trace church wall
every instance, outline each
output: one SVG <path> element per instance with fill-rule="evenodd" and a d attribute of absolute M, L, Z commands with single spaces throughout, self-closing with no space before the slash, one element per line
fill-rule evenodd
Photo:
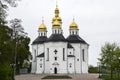
<path fill-rule="evenodd" d="M 36 74 L 43 74 L 44 72 L 44 57 L 38 57 L 37 60 L 37 69 Z"/>
<path fill-rule="evenodd" d="M 32 57 L 32 66 L 31 73 L 36 73 L 36 65 L 37 67 L 36 59 L 37 47 L 37 45 L 32 45 L 32 55 L 31 53 Z"/>
<path fill-rule="evenodd" d="M 86 44 L 82 44 L 81 49 L 81 50 L 84 49 L 84 54 L 85 52 L 84 57 L 85 59 L 84 62 L 82 58 L 82 73 L 88 73 L 88 47 L 90 47 Z M 83 55 L 82 56 L 83 58 Z"/>
<path fill-rule="evenodd" d="M 56 67 L 57 68 L 57 72 L 60 73 L 67 73 L 67 43 L 63 42 L 56 42 L 58 43 L 54 42 L 48 42 L 50 43 L 45 43 L 45 73 L 54 73 L 54 68 Z M 49 61 L 47 61 L 47 56 L 46 58 L 47 54 L 47 48 L 49 48 Z M 65 50 L 65 61 L 63 61 L 63 47 Z M 56 48 L 57 52 L 56 55 L 54 51 L 55 51 Z M 58 63 L 58 65 L 55 64 L 54 66 L 54 63 Z M 57 60 L 55 60 L 55 57 L 57 57 Z"/>
<path fill-rule="evenodd" d="M 80 53 L 80 49 L 81 47 L 79 43 L 71 43 L 71 44 L 74 48 L 75 61 L 75 73 L 81 73 L 82 69 L 81 71 L 81 58 L 79 57 L 81 57 Z"/>
<path fill-rule="evenodd" d="M 31 66 L 32 70 L 31 68 L 31 73 L 36 73 L 36 62 L 32 62 L 32 66 L 31 64 L 32 68 Z"/>
<path fill-rule="evenodd" d="M 68 74 L 71 73 L 69 74 L 75 73 L 75 69 L 74 58 L 76 57 L 68 57 Z"/>
<path fill-rule="evenodd" d="M 67 58 L 68 60 L 67 64 L 68 72 L 68 73 L 73 74 L 71 73 L 75 73 L 75 57 L 69 57 Z M 68 55 L 74 55 L 73 49 L 74 50 L 73 48 L 72 48 L 68 48 Z"/>
<path fill-rule="evenodd" d="M 33 61 L 32 65 L 32 69 L 31 73 L 40 73 L 40 64 L 38 59 L 40 58 L 37 58 L 37 56 L 44 52 L 44 44 L 39 44 L 37 45 L 33 45 L 32 48 L 32 56 L 33 58 L 32 63 Z"/>
<path fill-rule="evenodd" d="M 68 55 L 74 55 L 73 50 L 73 48 L 68 48 L 68 53 L 67 51 Z"/>
<path fill-rule="evenodd" d="M 39 44 L 38 47 L 38 54 L 36 55 L 39 55 L 44 52 L 44 44 Z"/>

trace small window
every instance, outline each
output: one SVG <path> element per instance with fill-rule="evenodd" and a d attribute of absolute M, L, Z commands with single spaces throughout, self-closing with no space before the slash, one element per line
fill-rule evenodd
<path fill-rule="evenodd" d="M 43 33 L 41 33 L 41 36 L 43 36 Z"/>
<path fill-rule="evenodd" d="M 71 32 L 70 30 L 70 34 L 71 36 Z"/>
<path fill-rule="evenodd" d="M 74 34 L 74 31 L 72 31 L 72 34 Z"/>
<path fill-rule="evenodd" d="M 77 32 L 76 30 L 76 34 L 77 36 Z"/>
<path fill-rule="evenodd" d="M 55 61 L 57 61 L 57 57 L 55 57 Z"/>
<path fill-rule="evenodd" d="M 44 35 L 45 37 L 45 32 Z"/>
<path fill-rule="evenodd" d="M 71 55 L 71 52 L 70 53 Z"/>
<path fill-rule="evenodd" d="M 42 61 L 42 59 L 39 60 Z"/>
<path fill-rule="evenodd" d="M 72 63 L 70 63 L 69 65 L 70 69 L 72 67 Z"/>
<path fill-rule="evenodd" d="M 40 64 L 40 68 L 42 68 L 42 64 Z"/>
<path fill-rule="evenodd" d="M 79 59 L 76 60 L 79 61 Z"/>

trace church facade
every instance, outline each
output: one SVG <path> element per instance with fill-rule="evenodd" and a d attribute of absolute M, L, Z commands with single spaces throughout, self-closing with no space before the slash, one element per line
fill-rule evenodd
<path fill-rule="evenodd" d="M 38 29 L 38 37 L 33 41 L 32 46 L 32 68 L 31 73 L 40 74 L 69 74 L 84 73 L 88 73 L 88 50 L 89 46 L 86 41 L 83 40 L 79 35 L 79 30 L 78 26 L 73 19 L 73 22 L 70 24 L 69 29 L 69 34 L 67 38 L 66 38 L 63 36 L 62 21 L 61 17 L 59 15 L 59 10 L 58 6 L 56 6 L 55 13 L 55 15 L 52 20 L 52 33 L 50 37 L 47 37 L 47 28 L 43 21 L 42 22 Z"/>

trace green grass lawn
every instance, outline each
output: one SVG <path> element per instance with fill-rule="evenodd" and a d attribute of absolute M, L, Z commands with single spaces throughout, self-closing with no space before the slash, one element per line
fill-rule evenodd
<path fill-rule="evenodd" d="M 72 79 L 70 76 L 66 75 L 49 75 L 42 78 L 43 79 Z"/>

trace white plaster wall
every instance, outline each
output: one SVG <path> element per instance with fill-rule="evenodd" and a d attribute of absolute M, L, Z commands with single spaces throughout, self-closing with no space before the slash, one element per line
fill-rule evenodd
<path fill-rule="evenodd" d="M 75 73 L 75 69 L 74 58 L 76 57 L 68 57 L 68 73 L 73 74 L 71 73 Z M 71 68 L 70 66 L 71 63 Z"/>
<path fill-rule="evenodd" d="M 56 66 L 57 70 L 57 73 L 69 73 L 67 72 L 72 73 L 88 73 L 88 45 L 86 44 L 71 43 L 71 45 L 75 48 L 73 49 L 71 48 L 67 49 L 67 42 L 48 42 L 48 43 L 36 45 L 32 45 L 32 54 L 33 58 L 32 63 L 32 68 L 31 73 L 41 74 L 44 73 L 53 73 L 54 75 L 54 69 Z M 40 61 L 40 58 L 37 58 L 37 60 L 33 60 L 35 59 L 35 55 L 34 50 L 36 50 L 36 56 L 41 54 L 41 53 L 45 52 L 45 57 L 43 62 Z M 82 58 L 82 49 L 86 50 L 85 51 L 85 60 L 83 63 Z M 71 55 L 74 54 L 75 56 L 73 61 L 73 58 L 68 58 L 67 56 L 71 51 Z M 49 48 L 49 61 L 47 61 L 47 48 Z M 63 61 L 63 48 L 65 48 L 65 61 Z M 72 65 L 75 64 L 74 70 L 73 67 L 71 68 L 69 68 L 69 64 L 71 61 Z M 54 52 L 55 48 L 58 51 L 56 55 Z M 55 55 L 57 57 L 57 61 L 54 60 Z M 60 65 L 53 65 L 54 62 L 55 64 L 55 62 L 59 64 Z M 43 64 L 42 68 L 40 68 L 40 64 Z M 79 61 L 76 60 L 79 59 Z"/>
<path fill-rule="evenodd" d="M 44 44 L 34 44 L 36 45 L 32 45 L 32 58 L 33 56 L 32 63 L 32 68 L 31 73 L 37 73 L 38 75 L 39 71 L 39 66 L 38 68 L 39 64 L 39 60 L 36 59 L 38 59 L 37 56 L 44 52 Z M 36 49 L 36 54 L 35 52 Z"/>
<path fill-rule="evenodd" d="M 65 42 L 47 42 L 49 43 L 45 43 L 45 73 L 54 73 L 54 68 L 57 67 L 57 72 L 60 73 L 67 73 L 67 43 Z M 49 60 L 48 62 L 46 57 L 47 55 L 47 48 L 49 48 Z M 63 61 L 63 48 L 65 48 L 65 61 Z M 56 62 L 60 65 L 53 65 L 53 63 L 55 63 Z M 58 51 L 57 54 L 54 53 L 55 49 Z M 57 61 L 54 60 L 54 57 L 57 57 Z"/>
<path fill-rule="evenodd" d="M 73 55 L 74 55 L 73 50 L 75 49 L 71 48 L 68 48 L 68 55 Z M 70 53 L 71 51 L 71 54 Z"/>
<path fill-rule="evenodd" d="M 36 73 L 36 62 L 32 62 L 32 68 L 31 66 L 32 70 L 31 68 L 31 73 Z"/>
<path fill-rule="evenodd" d="M 85 54 L 85 61 L 82 60 L 82 73 L 88 73 L 88 47 L 90 47 L 86 44 L 81 44 L 81 50 L 84 49 L 85 50 L 84 54 L 85 52 L 84 56 Z"/>
<path fill-rule="evenodd" d="M 81 60 L 80 56 L 81 58 L 80 51 L 80 47 L 81 49 L 80 43 L 71 43 L 71 44 L 74 48 L 75 61 L 75 73 L 81 73 L 82 69 L 81 71 Z M 79 61 L 76 60 L 79 59 Z"/>
<path fill-rule="evenodd" d="M 36 66 L 37 64 L 35 58 L 36 58 L 35 55 L 36 57 L 35 52 L 36 49 L 36 53 L 37 52 L 36 48 L 37 50 L 37 45 L 32 45 L 32 55 L 31 53 L 32 57 L 32 66 L 31 73 L 36 73 Z"/>
<path fill-rule="evenodd" d="M 43 74 L 44 72 L 44 58 L 42 57 L 38 57 L 37 60 L 37 67 L 36 74 Z M 39 66 L 42 65 L 42 67 Z"/>
<path fill-rule="evenodd" d="M 44 45 L 45 44 L 39 44 L 38 47 L 38 54 L 36 55 L 39 55 L 44 52 L 44 48 L 45 50 Z"/>

